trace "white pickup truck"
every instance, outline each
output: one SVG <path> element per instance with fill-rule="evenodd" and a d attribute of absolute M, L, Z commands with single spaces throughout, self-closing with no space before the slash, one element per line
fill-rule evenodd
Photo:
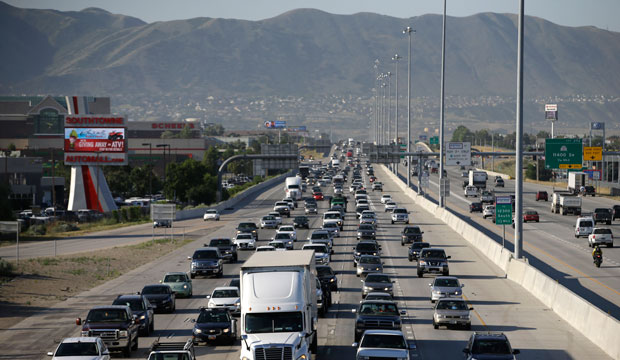
<path fill-rule="evenodd" d="M 611 229 L 605 228 L 594 228 L 592 232 L 588 237 L 588 243 L 589 247 L 593 247 L 597 245 L 605 245 L 608 247 L 613 247 L 613 235 Z"/>

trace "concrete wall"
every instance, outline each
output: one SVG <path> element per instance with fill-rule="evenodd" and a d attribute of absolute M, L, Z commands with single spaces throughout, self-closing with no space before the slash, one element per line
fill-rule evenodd
<path fill-rule="evenodd" d="M 293 176 L 294 172 L 288 172 L 253 186 L 239 193 L 234 197 L 210 207 L 178 211 L 176 214 L 176 221 L 203 217 L 205 209 L 216 209 L 221 212 L 225 209 L 230 207 L 234 207 L 239 203 L 249 197 L 258 194 L 271 187 L 279 183 L 283 183 L 285 178 L 289 176 Z"/>
<path fill-rule="evenodd" d="M 451 212 L 420 196 L 388 169 L 384 165 L 383 168 L 390 178 L 397 184 L 404 194 L 410 197 L 414 202 L 459 233 L 477 249 L 483 253 L 506 273 L 507 278 L 519 284 L 537 298 L 614 359 L 620 359 L 620 322 L 599 309 L 526 262 L 512 258 L 512 253 L 502 248 L 500 244 Z"/>

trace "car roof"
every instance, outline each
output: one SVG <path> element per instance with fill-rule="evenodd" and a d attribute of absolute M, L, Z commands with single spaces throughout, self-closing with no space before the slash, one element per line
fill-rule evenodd
<path fill-rule="evenodd" d="M 195 252 L 212 251 L 218 251 L 220 250 L 216 247 L 208 247 L 210 246 L 201 248 L 195 250 Z"/>
<path fill-rule="evenodd" d="M 69 338 L 65 338 L 60 342 L 63 343 L 96 343 L 99 337 L 67 337 Z"/>
<path fill-rule="evenodd" d="M 238 287 L 226 286 L 220 286 L 222 287 L 217 287 L 213 289 L 213 291 L 222 290 L 239 290 L 239 288 Z"/>
<path fill-rule="evenodd" d="M 361 304 L 371 303 L 386 304 L 392 304 L 397 305 L 396 301 L 392 300 L 364 300 L 360 302 L 362 303 Z"/>
<path fill-rule="evenodd" d="M 480 338 L 500 338 L 508 340 L 506 335 L 503 333 L 493 333 L 489 332 L 485 333 L 478 332 L 474 332 L 472 335 L 473 337 Z"/>
<path fill-rule="evenodd" d="M 121 294 L 123 295 L 118 295 L 116 299 L 114 300 L 125 299 L 140 299 L 144 296 L 143 295 L 135 294 Z"/>
<path fill-rule="evenodd" d="M 458 278 L 454 276 L 439 276 L 435 277 L 435 280 L 440 279 L 453 279 L 458 281 Z"/>
<path fill-rule="evenodd" d="M 113 309 L 124 310 L 128 309 L 128 306 L 126 305 L 103 305 L 99 306 L 95 306 L 91 308 L 91 310 L 108 309 Z"/>
<path fill-rule="evenodd" d="M 389 335 L 400 336 L 404 337 L 402 331 L 394 330 L 366 330 L 364 333 L 364 335 Z"/>
<path fill-rule="evenodd" d="M 184 272 L 168 272 L 163 276 L 170 275 L 186 275 L 186 273 Z"/>

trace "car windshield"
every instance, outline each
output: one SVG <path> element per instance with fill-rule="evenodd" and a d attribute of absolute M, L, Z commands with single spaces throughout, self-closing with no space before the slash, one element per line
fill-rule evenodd
<path fill-rule="evenodd" d="M 252 223 L 240 223 L 238 226 L 238 230 L 245 229 L 255 229 L 257 228 L 256 224 Z M 286 205 L 286 203 L 283 204 Z"/>
<path fill-rule="evenodd" d="M 413 243 L 411 246 L 412 249 L 421 249 L 430 247 L 430 244 L 428 243 Z"/>
<path fill-rule="evenodd" d="M 473 343 L 472 354 L 510 354 L 510 350 L 508 344 L 506 340 L 500 339 L 478 339 Z"/>
<path fill-rule="evenodd" d="M 120 309 L 94 309 L 89 312 L 86 321 L 89 322 L 123 322 L 128 320 L 127 311 Z"/>
<path fill-rule="evenodd" d="M 141 293 L 144 294 L 168 294 L 168 286 L 150 286 L 143 288 L 143 289 Z"/>
<path fill-rule="evenodd" d="M 362 256 L 359 262 L 362 264 L 379 264 L 381 263 L 381 259 L 379 257 L 373 256 Z"/>
<path fill-rule="evenodd" d="M 385 275 L 379 274 L 369 274 L 365 280 L 366 282 L 383 283 L 389 283 L 391 282 L 389 277 Z"/>
<path fill-rule="evenodd" d="M 329 239 L 329 237 L 328 233 L 313 233 L 311 236 L 311 240 Z"/>
<path fill-rule="evenodd" d="M 96 343 L 92 342 L 72 342 L 70 343 L 61 343 L 53 357 L 83 356 L 99 356 Z"/>
<path fill-rule="evenodd" d="M 251 239 L 253 238 L 251 234 L 239 234 L 238 236 L 237 234 L 237 239 L 240 240 L 244 240 Z"/>
<path fill-rule="evenodd" d="M 388 201 L 387 203 L 386 201 L 386 205 L 391 206 L 395 206 L 396 204 L 397 203 L 393 202 Z"/>
<path fill-rule="evenodd" d="M 245 329 L 246 333 L 265 333 L 288 332 L 301 332 L 303 329 L 303 317 L 301 312 L 269 312 L 267 313 L 249 313 L 245 315 Z"/>
<path fill-rule="evenodd" d="M 277 233 L 274 238 L 274 239 L 281 240 L 290 240 L 290 235 L 287 233 Z"/>
<path fill-rule="evenodd" d="M 612 234 L 611 230 L 610 229 L 600 228 L 598 229 L 596 229 L 592 232 L 595 234 Z"/>
<path fill-rule="evenodd" d="M 217 210 L 208 210 L 207 209 L 206 214 L 217 214 Z"/>
<path fill-rule="evenodd" d="M 364 314 L 366 315 L 371 314 L 378 315 L 395 316 L 399 316 L 398 310 L 395 304 L 391 303 L 363 303 L 360 308 L 360 314 Z"/>
<path fill-rule="evenodd" d="M 319 276 L 329 276 L 334 274 L 333 270 L 329 267 L 325 266 L 326 267 L 317 267 L 317 272 Z"/>
<path fill-rule="evenodd" d="M 420 229 L 416 227 L 408 227 L 407 229 L 406 227 L 404 233 L 407 234 L 418 234 L 420 233 Z"/>
<path fill-rule="evenodd" d="M 525 215 L 537 215 L 537 212 L 535 211 L 527 211 L 526 210 Z"/>
<path fill-rule="evenodd" d="M 594 210 L 596 211 L 594 212 L 599 213 L 606 213 L 610 214 L 611 213 L 611 209 L 601 208 L 599 208 Z"/>
<path fill-rule="evenodd" d="M 374 216 L 371 214 L 363 214 L 362 217 L 364 219 L 374 219 Z"/>
<path fill-rule="evenodd" d="M 360 345 L 360 347 L 365 348 L 382 348 L 403 349 L 407 348 L 405 340 L 402 336 L 398 335 L 369 334 L 364 336 Z"/>
<path fill-rule="evenodd" d="M 358 243 L 356 249 L 358 251 L 376 251 L 377 247 L 374 243 L 370 243 L 364 242 L 366 243 Z"/>
<path fill-rule="evenodd" d="M 374 230 L 373 226 L 368 224 L 363 224 L 359 226 L 359 230 Z"/>
<path fill-rule="evenodd" d="M 327 250 L 325 245 L 307 245 L 303 247 L 303 250 L 313 250 L 318 253 L 327 253 Z"/>
<path fill-rule="evenodd" d="M 593 226 L 593 222 L 591 221 L 583 221 L 579 223 L 579 227 L 591 227 Z"/>
<path fill-rule="evenodd" d="M 328 213 L 324 214 L 324 219 L 340 219 L 341 216 L 340 213 Z"/>
<path fill-rule="evenodd" d="M 444 251 L 442 250 L 424 250 L 421 255 L 422 257 L 435 258 L 445 258 L 446 256 Z"/>
<path fill-rule="evenodd" d="M 393 213 L 407 213 L 407 210 L 405 209 L 399 208 L 395 208 L 397 209 L 394 209 Z"/>
<path fill-rule="evenodd" d="M 457 279 L 445 278 L 436 278 L 434 284 L 435 286 L 444 287 L 458 287 L 459 283 Z"/>
<path fill-rule="evenodd" d="M 197 323 L 205 323 L 214 322 L 212 323 L 221 322 L 229 322 L 230 318 L 227 312 L 228 311 L 202 311 L 199 316 L 197 320 Z"/>
<path fill-rule="evenodd" d="M 239 297 L 239 294 L 237 289 L 228 289 L 224 290 L 215 290 L 212 295 L 212 298 L 226 298 Z"/>
<path fill-rule="evenodd" d="M 288 232 L 293 232 L 296 230 L 292 227 L 288 226 L 289 227 L 282 227 L 277 231 L 283 232 L 281 231 Z"/>
<path fill-rule="evenodd" d="M 187 281 L 187 279 L 185 275 L 178 274 L 175 274 L 171 275 L 167 275 L 165 276 L 163 281 L 164 283 L 185 282 Z"/>
<path fill-rule="evenodd" d="M 388 294 L 373 294 L 371 293 L 366 296 L 365 300 L 384 300 L 391 301 L 392 299 L 390 295 Z"/>
<path fill-rule="evenodd" d="M 230 240 L 228 239 L 212 239 L 209 244 L 211 245 L 209 246 L 226 245 L 230 245 Z"/>
<path fill-rule="evenodd" d="M 265 216 L 261 219 L 265 221 L 269 220 L 267 221 L 271 221 L 275 220 L 275 217 L 271 216 Z"/>
<path fill-rule="evenodd" d="M 196 251 L 193 256 L 193 259 L 199 259 L 197 260 L 206 259 L 218 259 L 218 255 L 216 251 Z"/>
<path fill-rule="evenodd" d="M 129 306 L 132 311 L 141 311 L 145 310 L 144 305 L 142 300 L 138 298 L 134 298 L 136 299 L 118 299 L 113 302 L 113 305 L 124 305 Z"/>
<path fill-rule="evenodd" d="M 440 300 L 437 305 L 437 309 L 444 310 L 468 310 L 468 307 L 466 303 L 467 302 L 455 300 Z"/>

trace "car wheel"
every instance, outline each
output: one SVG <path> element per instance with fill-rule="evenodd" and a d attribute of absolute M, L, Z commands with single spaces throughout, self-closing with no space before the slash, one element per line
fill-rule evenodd
<path fill-rule="evenodd" d="M 223 269 L 219 271 L 216 276 L 218 277 L 216 278 L 221 278 L 223 275 Z"/>
<path fill-rule="evenodd" d="M 434 329 L 438 329 L 439 327 L 439 326 L 433 319 L 433 325 Z"/>
<path fill-rule="evenodd" d="M 190 278 L 193 279 L 195 278 L 195 274 L 191 273 L 190 274 Z"/>
<path fill-rule="evenodd" d="M 409 262 L 412 262 L 413 261 L 413 257 L 411 256 L 408 257 Z"/>
<path fill-rule="evenodd" d="M 449 276 L 449 271 L 445 271 L 444 273 L 443 271 L 443 276 Z"/>
<path fill-rule="evenodd" d="M 132 346 L 131 349 L 132 350 L 138 350 L 138 336 L 136 336 L 135 341 Z"/>
<path fill-rule="evenodd" d="M 421 278 L 423 277 L 423 272 L 419 271 L 418 270 L 417 275 L 420 279 Z"/>
<path fill-rule="evenodd" d="M 131 351 L 132 345 L 131 340 L 124 349 L 123 347 L 123 356 L 127 358 L 131 356 Z"/>
<path fill-rule="evenodd" d="M 149 327 L 148 334 L 149 335 L 153 333 L 154 331 L 154 317 Z"/>
<path fill-rule="evenodd" d="M 613 243 L 608 243 L 607 246 L 609 248 L 613 248 Z"/>
<path fill-rule="evenodd" d="M 465 325 L 465 330 L 471 330 L 471 323 L 469 323 Z"/>

